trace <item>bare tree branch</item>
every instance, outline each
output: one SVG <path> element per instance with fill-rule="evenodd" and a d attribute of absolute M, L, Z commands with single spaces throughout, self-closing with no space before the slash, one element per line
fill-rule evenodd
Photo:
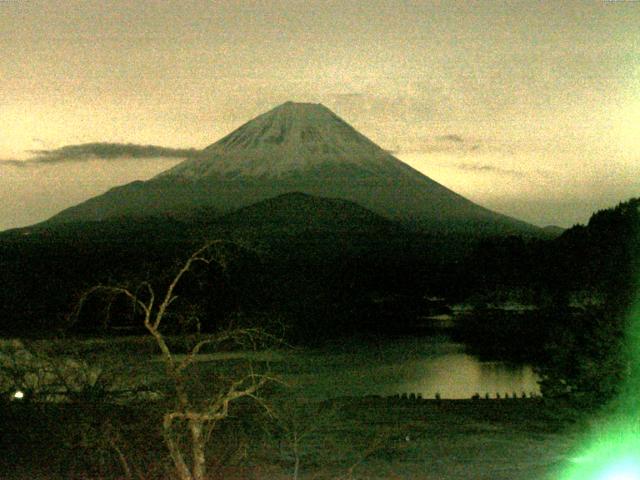
<path fill-rule="evenodd" d="M 111 303 L 119 294 L 126 297 L 134 304 L 134 311 L 139 308 L 144 315 L 144 326 L 159 347 L 167 376 L 172 382 L 176 401 L 175 408 L 163 415 L 163 432 L 164 440 L 180 480 L 204 480 L 206 476 L 205 442 L 214 425 L 228 416 L 230 403 L 244 397 L 253 398 L 269 411 L 266 403 L 257 396 L 257 391 L 269 382 L 277 381 L 274 378 L 254 373 L 251 369 L 249 374 L 231 383 L 207 403 L 196 402 L 190 395 L 185 371 L 196 361 L 197 356 L 205 346 L 218 345 L 231 341 L 241 344 L 247 342 L 255 349 L 259 344 L 276 338 L 257 328 L 239 328 L 229 329 L 199 340 L 188 351 L 184 359 L 178 361 L 172 352 L 160 328 L 170 307 L 178 298 L 176 290 L 186 274 L 192 270 L 196 264 L 209 265 L 215 261 L 224 271 L 227 267 L 227 258 L 220 247 L 229 242 L 215 241 L 206 244 L 194 252 L 180 267 L 162 294 L 158 295 L 149 282 L 143 282 L 133 291 L 126 287 L 98 285 L 90 289 L 82 295 L 74 312 L 76 319 L 89 297 L 99 293 L 112 295 Z M 179 424 L 188 429 L 190 444 L 190 466 L 180 444 L 176 439 L 174 430 Z M 160 303 L 156 306 L 156 299 L 161 299 Z"/>

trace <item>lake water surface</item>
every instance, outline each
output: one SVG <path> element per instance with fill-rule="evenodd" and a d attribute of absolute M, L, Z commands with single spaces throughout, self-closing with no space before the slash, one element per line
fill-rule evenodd
<path fill-rule="evenodd" d="M 537 378 L 530 365 L 520 365 L 503 362 L 486 362 L 466 353 L 464 345 L 452 342 L 444 337 L 371 341 L 340 345 L 314 350 L 307 350 L 285 355 L 275 368 L 290 385 L 309 398 L 322 399 L 350 396 L 376 395 L 385 396 L 409 393 L 420 394 L 424 398 L 434 398 L 436 394 L 448 399 L 468 399 L 477 393 L 483 398 L 487 393 L 493 398 L 498 394 L 502 397 L 516 393 L 519 398 L 524 393 L 528 396 L 539 393 Z"/>
<path fill-rule="evenodd" d="M 477 394 L 483 397 L 488 394 L 491 398 L 518 395 L 539 394 L 537 378 L 531 366 L 504 362 L 487 362 L 467 353 L 463 344 L 453 342 L 445 336 L 433 337 L 409 337 L 393 339 L 386 338 L 364 341 L 348 341 L 317 349 L 304 348 L 289 350 L 248 352 L 243 351 L 197 355 L 197 362 L 203 369 L 200 373 L 206 378 L 208 369 L 219 369 L 226 361 L 247 360 L 263 364 L 269 373 L 279 377 L 292 388 L 287 394 L 293 394 L 315 400 L 354 396 L 359 397 L 370 395 L 388 396 L 408 394 L 420 395 L 424 398 L 434 398 L 437 394 L 444 399 L 465 399 Z M 127 385 L 152 384 L 163 379 L 162 359 L 158 354 L 151 363 L 146 356 L 118 355 Z M 113 353 L 107 350 L 101 361 L 108 365 L 114 363 Z M 176 360 L 181 360 L 182 355 L 174 355 Z"/>

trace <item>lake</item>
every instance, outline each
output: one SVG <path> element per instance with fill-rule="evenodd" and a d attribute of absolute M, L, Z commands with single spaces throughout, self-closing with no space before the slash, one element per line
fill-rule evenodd
<path fill-rule="evenodd" d="M 381 338 L 364 341 L 350 340 L 315 349 L 306 348 L 250 352 L 244 351 L 221 352 L 198 355 L 196 362 L 201 370 L 199 374 L 206 378 L 210 370 L 223 369 L 226 362 L 232 365 L 239 361 L 251 361 L 284 380 L 292 388 L 287 393 L 315 400 L 354 396 L 359 397 L 369 395 L 389 396 L 408 394 L 420 395 L 424 398 L 434 398 L 437 394 L 444 399 L 467 399 L 478 393 L 483 399 L 487 393 L 491 398 L 527 394 L 539 395 L 537 377 L 530 365 L 483 361 L 465 351 L 465 345 L 453 342 L 443 335 L 432 337 Z M 107 366 L 119 380 L 113 384 L 119 388 L 162 382 L 164 377 L 161 357 L 156 354 L 150 363 L 149 358 L 131 351 L 116 354 L 107 347 L 101 354 L 87 356 L 88 365 Z M 184 355 L 174 355 L 179 362 Z"/>
<path fill-rule="evenodd" d="M 318 399 L 371 395 L 390 396 L 398 394 L 419 394 L 424 398 L 434 398 L 438 393 L 442 399 L 466 399 L 477 393 L 483 398 L 487 393 L 494 399 L 497 393 L 503 398 L 514 393 L 519 397 L 524 393 L 528 396 L 539 394 L 538 379 L 531 366 L 499 362 L 482 361 L 466 352 L 464 345 L 452 342 L 445 337 L 427 337 L 421 338 L 383 339 L 377 341 L 337 344 L 322 349 L 308 350 L 285 354 L 271 366 L 298 392 L 309 398 Z"/>

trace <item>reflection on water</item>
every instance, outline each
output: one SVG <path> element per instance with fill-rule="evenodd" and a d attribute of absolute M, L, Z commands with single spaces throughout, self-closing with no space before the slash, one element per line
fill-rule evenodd
<path fill-rule="evenodd" d="M 483 397 L 488 394 L 493 398 L 497 395 L 503 396 L 539 394 L 537 377 L 530 366 L 508 364 L 504 362 L 483 362 L 464 352 L 464 346 L 444 340 L 413 340 L 409 345 L 404 340 L 387 342 L 375 346 L 363 345 L 352 347 L 347 351 L 328 351 L 298 354 L 284 362 L 282 373 L 292 386 L 306 395 L 319 399 L 347 396 L 379 395 L 384 396 L 408 393 L 420 394 L 425 398 L 434 398 L 437 392 L 443 398 L 458 399 L 471 397 L 476 393 Z"/>
<path fill-rule="evenodd" d="M 405 382 L 396 384 L 394 389 L 420 393 L 427 398 L 433 398 L 437 392 L 444 398 L 469 398 L 477 393 L 484 397 L 487 392 L 493 397 L 497 394 L 503 397 L 507 395 L 512 396 L 514 392 L 520 397 L 523 392 L 528 396 L 532 393 L 539 393 L 537 378 L 530 366 L 520 366 L 510 365 L 500 362 L 481 362 L 474 357 L 463 353 L 455 353 L 415 362 L 407 367 L 409 372 Z"/>

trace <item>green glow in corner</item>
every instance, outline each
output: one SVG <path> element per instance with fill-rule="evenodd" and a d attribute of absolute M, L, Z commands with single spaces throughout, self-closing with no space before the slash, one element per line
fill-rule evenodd
<path fill-rule="evenodd" d="M 571 464 L 560 478 L 560 480 L 640 480 L 640 436 L 637 430 L 630 426 L 630 431 L 621 431 L 613 427 L 580 456 L 571 459 Z"/>
<path fill-rule="evenodd" d="M 570 463 L 559 477 L 559 480 L 640 480 L 640 298 L 629 315 L 626 340 L 630 362 L 627 380 L 618 399 L 613 404 L 613 412 L 608 419 L 602 418 L 603 427 L 596 433 L 592 433 L 591 438 L 578 455 L 571 459 Z"/>
<path fill-rule="evenodd" d="M 625 460 L 615 463 L 611 466 L 603 471 L 602 475 L 598 475 L 597 479 L 608 480 L 634 480 L 640 479 L 640 469 L 637 462 L 632 459 L 625 459 Z"/>

